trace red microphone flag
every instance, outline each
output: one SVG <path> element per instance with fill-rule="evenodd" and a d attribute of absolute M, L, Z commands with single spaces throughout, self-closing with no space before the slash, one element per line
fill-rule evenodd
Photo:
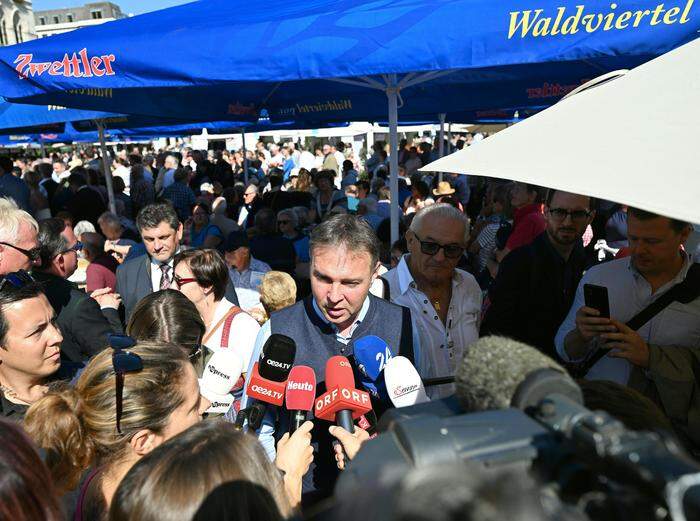
<path fill-rule="evenodd" d="M 333 356 L 326 363 L 326 384 L 327 392 L 318 398 L 315 405 L 315 417 L 329 421 L 335 421 L 336 413 L 342 410 L 350 410 L 354 420 L 371 410 L 371 402 L 368 392 L 355 389 L 355 383 L 352 368 L 347 358 L 343 356 Z"/>
<path fill-rule="evenodd" d="M 248 396 L 263 402 L 282 407 L 284 400 L 286 381 L 277 382 L 261 377 L 259 373 L 258 361 L 254 365 L 247 391 Z"/>
<path fill-rule="evenodd" d="M 287 409 L 291 411 L 309 411 L 313 410 L 316 391 L 316 379 L 315 374 L 312 368 L 307 366 L 293 366 L 287 380 L 285 400 Z"/>

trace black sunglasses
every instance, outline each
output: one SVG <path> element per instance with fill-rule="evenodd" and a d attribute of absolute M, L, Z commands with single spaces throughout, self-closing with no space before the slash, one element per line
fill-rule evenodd
<path fill-rule="evenodd" d="M 72 251 L 77 253 L 83 249 L 83 245 L 81 241 L 77 241 L 73 246 L 61 252 L 62 253 L 67 253 Z"/>
<path fill-rule="evenodd" d="M 33 278 L 29 273 L 24 270 L 17 270 L 19 271 L 6 274 L 1 276 L 0 283 L 0 291 L 8 284 L 12 285 L 13 287 L 18 289 L 21 288 L 27 284 L 35 282 Z"/>
<path fill-rule="evenodd" d="M 444 245 L 431 241 L 423 241 L 414 232 L 414 236 L 420 242 L 421 253 L 432 256 L 436 255 L 440 249 L 443 249 L 445 257 L 452 259 L 457 259 L 463 254 L 464 248 L 456 244 L 450 244 Z"/>
<path fill-rule="evenodd" d="M 113 368 L 115 373 L 116 391 L 116 425 L 118 434 L 122 434 L 120 425 L 123 408 L 123 394 L 124 380 L 126 373 L 133 372 L 137 372 L 143 370 L 143 362 L 139 355 L 128 350 L 136 345 L 136 340 L 129 336 L 118 334 L 112 334 L 108 336 L 108 342 L 113 351 L 112 358 Z"/>
<path fill-rule="evenodd" d="M 6 242 L 0 242 L 0 244 L 10 247 L 20 252 L 26 256 L 32 261 L 37 261 L 40 257 L 40 247 L 36 247 L 29 250 L 24 249 Z"/>

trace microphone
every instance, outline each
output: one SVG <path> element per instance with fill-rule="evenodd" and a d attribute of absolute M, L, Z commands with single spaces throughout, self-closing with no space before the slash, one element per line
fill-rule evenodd
<path fill-rule="evenodd" d="M 352 368 L 347 358 L 343 356 L 333 356 L 327 361 L 325 371 L 327 392 L 317 399 L 315 405 L 315 417 L 329 421 L 335 421 L 337 425 L 353 434 L 354 430 L 353 419 L 356 419 L 371 410 L 371 402 L 368 392 L 356 390 Z"/>
<path fill-rule="evenodd" d="M 254 364 L 246 391 L 248 396 L 259 401 L 258 407 L 253 409 L 254 414 L 250 414 L 248 420 L 250 427 L 257 430 L 260 426 L 268 404 L 279 406 L 283 405 L 287 377 L 290 373 L 296 352 L 295 342 L 287 336 L 279 334 L 271 334 L 263 347 L 259 361 Z"/>
<path fill-rule="evenodd" d="M 290 435 L 296 431 L 307 419 L 307 412 L 313 410 L 316 393 L 316 377 L 313 368 L 301 365 L 292 367 L 287 380 L 285 400 L 286 404 L 286 408 L 290 411 L 290 424 L 289 431 Z"/>
<path fill-rule="evenodd" d="M 392 358 L 393 354 L 387 343 L 382 339 L 373 335 L 367 335 L 356 340 L 353 347 L 355 359 L 361 374 L 360 384 L 375 397 L 388 401 L 388 396 L 384 380 L 380 376 L 384 369 L 387 362 Z"/>
<path fill-rule="evenodd" d="M 242 374 L 243 364 L 241 357 L 235 351 L 223 350 L 213 353 L 203 371 L 202 377 L 199 381 L 200 394 L 211 403 L 209 407 L 205 412 L 209 414 L 225 414 L 230 408 L 235 398 L 231 391 L 235 388 Z"/>
<path fill-rule="evenodd" d="M 402 356 L 397 356 L 390 359 L 386 364 L 384 371 L 384 377 L 389 398 L 395 407 L 399 408 L 424 403 L 429 401 L 422 381 L 417 371 L 408 359 Z"/>
<path fill-rule="evenodd" d="M 469 412 L 485 411 L 512 407 L 524 410 L 535 406 L 549 394 L 556 393 L 563 395 L 579 404 L 583 404 L 583 397 L 580 389 L 562 367 L 552 359 L 530 346 L 504 337 L 491 336 L 479 339 L 466 350 L 464 357 L 455 375 L 456 395 L 463 408 Z"/>

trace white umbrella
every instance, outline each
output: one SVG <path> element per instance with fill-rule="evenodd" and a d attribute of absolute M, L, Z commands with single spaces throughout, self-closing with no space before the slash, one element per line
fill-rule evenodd
<path fill-rule="evenodd" d="M 426 165 L 422 170 L 486 176 L 515 180 L 597 197 L 630 205 L 649 211 L 689 222 L 700 223 L 700 77 L 700 39 L 697 39 L 632 70 L 620 77 L 570 96 L 551 107 L 490 137 L 475 145 Z"/>

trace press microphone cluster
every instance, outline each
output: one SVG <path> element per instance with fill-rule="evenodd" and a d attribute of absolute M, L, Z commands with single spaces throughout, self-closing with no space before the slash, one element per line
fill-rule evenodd
<path fill-rule="evenodd" d="M 356 389 L 352 368 L 348 359 L 343 356 L 334 356 L 327 361 L 325 378 L 327 391 L 316 400 L 314 411 L 315 417 L 333 422 L 351 433 L 355 432 L 353 421 L 371 410 L 370 396 L 367 392 Z"/>
<path fill-rule="evenodd" d="M 290 420 L 289 433 L 292 434 L 307 420 L 308 412 L 313 411 L 316 394 L 316 377 L 312 368 L 307 366 L 299 365 L 301 366 L 294 366 L 290 372 L 287 380 L 285 401 L 286 407 L 290 412 Z"/>

